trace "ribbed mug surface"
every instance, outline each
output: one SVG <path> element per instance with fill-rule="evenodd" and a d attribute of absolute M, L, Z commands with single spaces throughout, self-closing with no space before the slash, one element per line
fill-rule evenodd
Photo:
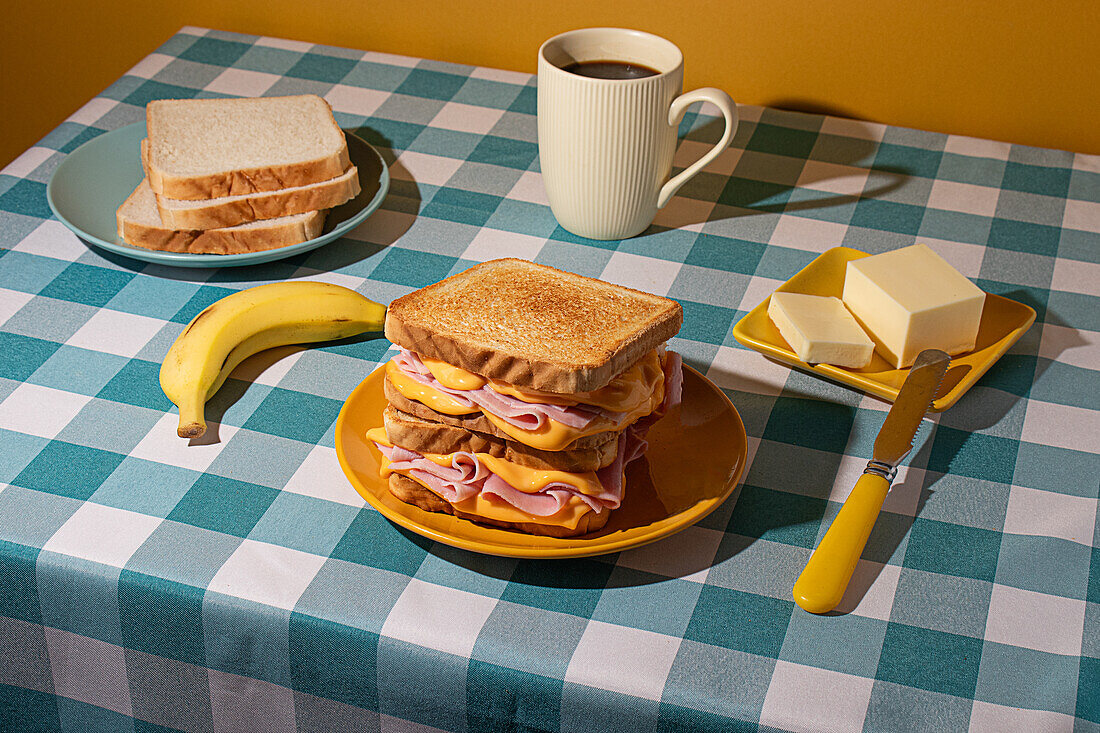
<path fill-rule="evenodd" d="M 671 101 L 681 93 L 683 64 L 657 66 L 650 57 L 633 58 L 664 73 L 644 78 L 616 80 L 589 78 L 562 70 L 540 50 L 537 97 L 539 150 L 541 170 L 551 209 L 562 227 L 580 236 L 604 240 L 631 237 L 644 231 L 655 218 L 659 191 L 670 174 L 676 143 L 676 128 L 668 123 Z M 592 31 L 617 29 L 587 29 Z"/>

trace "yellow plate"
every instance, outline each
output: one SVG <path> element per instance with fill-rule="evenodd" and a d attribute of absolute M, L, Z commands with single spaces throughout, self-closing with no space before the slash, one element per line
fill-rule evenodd
<path fill-rule="evenodd" d="M 442 543 L 484 554 L 523 558 L 559 558 L 591 556 L 629 549 L 667 537 L 698 522 L 729 497 L 738 484 L 746 462 L 746 432 L 737 411 L 724 393 L 696 371 L 684 366 L 683 403 L 655 424 L 646 436 L 650 446 L 644 458 L 629 464 L 624 500 L 601 531 L 576 538 L 541 537 L 484 526 L 446 514 L 425 511 L 394 498 L 379 475 L 380 452 L 364 437 L 368 429 L 382 425 L 382 413 L 387 404 L 382 388 L 384 369 L 375 370 L 356 388 L 345 403 L 336 423 L 335 446 L 343 471 L 358 493 L 385 517 L 404 528 Z"/>
<path fill-rule="evenodd" d="M 1028 306 L 994 294 L 987 293 L 975 349 L 954 357 L 930 410 L 938 412 L 951 407 L 1019 339 L 1035 320 L 1036 312 Z M 909 370 L 894 368 L 876 353 L 870 365 L 861 369 L 850 369 L 824 364 L 811 365 L 799 360 L 767 315 L 770 297 L 742 318 L 733 328 L 733 335 L 740 343 L 769 357 L 893 402 Z M 838 247 L 825 252 L 779 287 L 777 291 L 841 297 L 847 262 L 870 255 L 852 248 Z"/>

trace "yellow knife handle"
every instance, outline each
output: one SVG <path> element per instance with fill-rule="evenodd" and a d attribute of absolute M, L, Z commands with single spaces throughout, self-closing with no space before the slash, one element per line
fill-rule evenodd
<path fill-rule="evenodd" d="M 891 482 L 875 473 L 863 473 L 793 587 L 793 598 L 799 606 L 812 613 L 825 613 L 834 609 L 841 600 L 879 514 Z"/>

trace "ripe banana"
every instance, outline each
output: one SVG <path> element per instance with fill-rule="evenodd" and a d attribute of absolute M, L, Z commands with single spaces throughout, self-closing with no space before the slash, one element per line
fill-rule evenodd
<path fill-rule="evenodd" d="M 332 340 L 383 329 L 386 307 L 347 288 L 327 283 L 294 281 L 261 285 L 235 293 L 211 304 L 192 320 L 172 345 L 162 364 L 159 380 L 163 391 L 179 408 L 178 436 L 186 438 L 200 437 L 206 430 L 204 404 L 218 390 L 235 367 L 248 357 L 263 350 L 282 345 Z"/>

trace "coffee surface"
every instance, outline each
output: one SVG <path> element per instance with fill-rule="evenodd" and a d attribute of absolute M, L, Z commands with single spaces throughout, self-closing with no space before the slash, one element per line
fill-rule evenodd
<path fill-rule="evenodd" d="M 594 61 L 573 62 L 561 67 L 565 71 L 582 76 L 600 79 L 617 79 L 621 80 L 642 78 L 655 76 L 660 73 L 656 69 L 637 63 L 612 60 L 592 60 Z"/>

